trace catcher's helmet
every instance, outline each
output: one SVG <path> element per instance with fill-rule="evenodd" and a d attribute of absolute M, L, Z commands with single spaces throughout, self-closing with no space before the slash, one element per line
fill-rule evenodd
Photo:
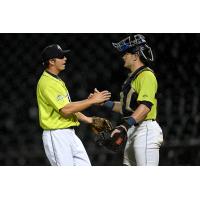
<path fill-rule="evenodd" d="M 138 35 L 134 35 L 134 40 L 131 41 L 131 37 L 130 36 L 124 39 L 117 43 L 112 43 L 112 44 L 119 52 L 124 54 L 125 53 L 139 53 L 139 55 L 143 57 L 145 60 L 149 61 L 153 61 L 154 59 L 153 54 L 151 49 L 152 48 L 148 46 L 144 36 L 140 34 L 136 34 Z"/>

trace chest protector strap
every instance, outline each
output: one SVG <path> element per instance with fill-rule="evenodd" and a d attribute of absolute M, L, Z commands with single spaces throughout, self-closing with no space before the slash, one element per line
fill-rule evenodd
<path fill-rule="evenodd" d="M 131 86 L 132 81 L 136 79 L 139 74 L 145 71 L 149 71 L 154 72 L 151 69 L 145 66 L 142 66 L 137 70 L 130 76 L 128 77 L 122 86 L 122 89 L 120 95 L 120 100 L 122 107 L 122 112 L 125 117 L 128 116 L 130 116 L 138 106 L 138 104 L 137 99 L 138 95 L 134 89 Z"/>

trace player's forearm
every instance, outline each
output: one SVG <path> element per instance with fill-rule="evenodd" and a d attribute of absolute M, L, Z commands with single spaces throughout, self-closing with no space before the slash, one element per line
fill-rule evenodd
<path fill-rule="evenodd" d="M 146 105 L 142 104 L 140 104 L 131 116 L 134 118 L 137 123 L 143 121 L 145 119 L 147 115 L 150 111 L 150 110 Z"/>
<path fill-rule="evenodd" d="M 77 116 L 78 120 L 88 124 L 92 123 L 92 117 L 89 117 L 80 112 L 74 114 Z"/>
<path fill-rule="evenodd" d="M 76 114 L 74 113 L 80 112 L 86 109 L 94 104 L 94 102 L 90 99 L 86 99 L 86 100 L 74 102 L 72 102 L 68 104 L 61 109 L 60 108 L 60 113 L 63 117 L 67 117 L 71 115 L 72 114 Z"/>
<path fill-rule="evenodd" d="M 120 102 L 116 101 L 107 101 L 101 106 L 103 106 L 107 108 L 112 111 L 121 113 L 122 111 L 122 107 Z"/>
<path fill-rule="evenodd" d="M 115 112 L 122 113 L 122 107 L 120 102 L 116 101 L 115 100 L 114 105 L 112 110 Z"/>

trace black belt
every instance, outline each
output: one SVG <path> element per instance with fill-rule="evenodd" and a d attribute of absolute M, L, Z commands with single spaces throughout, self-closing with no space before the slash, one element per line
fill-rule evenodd
<path fill-rule="evenodd" d="M 156 119 L 145 119 L 147 120 L 143 120 L 146 121 L 156 121 Z"/>
<path fill-rule="evenodd" d="M 65 128 L 67 129 L 74 129 L 78 127 L 76 126 L 71 126 L 69 127 Z"/>
<path fill-rule="evenodd" d="M 72 126 L 63 128 L 53 129 L 43 129 L 46 131 L 52 131 L 59 130 L 68 129 L 72 129 L 73 130 L 77 128 L 79 126 Z"/>

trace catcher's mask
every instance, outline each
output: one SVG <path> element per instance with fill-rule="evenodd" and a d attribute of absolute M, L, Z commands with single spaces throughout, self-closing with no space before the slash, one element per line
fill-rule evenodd
<path fill-rule="evenodd" d="M 134 41 L 133 39 L 132 41 L 130 36 L 124 39 L 117 43 L 112 43 L 112 44 L 123 56 L 126 53 L 131 53 L 136 54 L 134 53 L 139 53 L 139 55 L 143 57 L 145 60 L 150 61 L 154 61 L 153 52 L 152 54 L 151 46 L 150 48 L 147 44 L 144 36 L 140 34 L 136 34 L 138 35 L 134 35 Z"/>

